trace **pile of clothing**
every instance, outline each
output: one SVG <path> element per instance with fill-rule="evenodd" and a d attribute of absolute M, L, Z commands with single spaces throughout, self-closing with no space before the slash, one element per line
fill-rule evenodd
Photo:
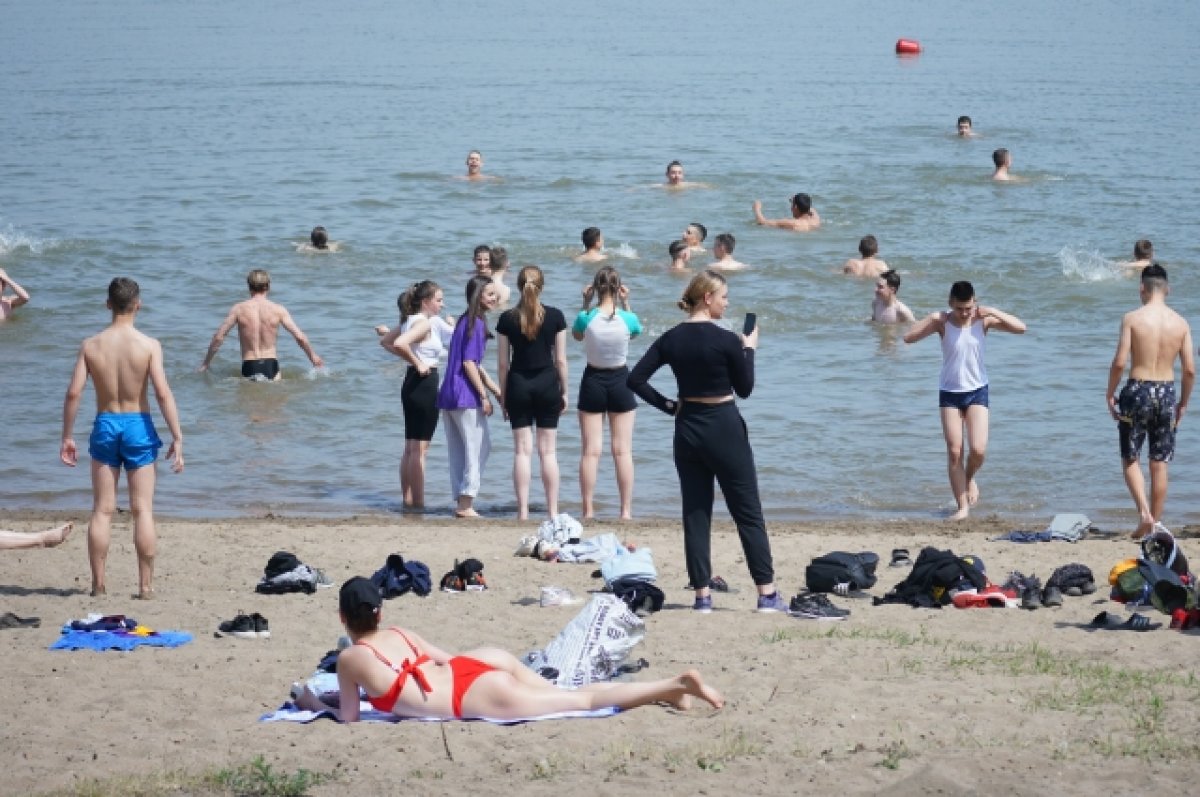
<path fill-rule="evenodd" d="M 256 592 L 263 594 L 284 594 L 298 592 L 310 594 L 321 588 L 333 586 L 320 570 L 302 563 L 294 554 L 284 551 L 279 551 L 272 555 L 264 569 L 264 576 L 256 586 Z"/>

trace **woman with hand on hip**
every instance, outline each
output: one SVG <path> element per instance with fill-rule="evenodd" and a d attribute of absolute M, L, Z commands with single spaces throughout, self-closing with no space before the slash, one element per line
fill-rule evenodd
<path fill-rule="evenodd" d="M 482 366 L 488 334 L 485 316 L 497 305 L 498 297 L 490 276 L 478 275 L 470 279 L 466 288 L 467 309 L 456 324 L 449 347 L 447 373 L 438 394 L 437 406 L 444 414 L 452 492 L 456 501 L 456 518 L 479 518 L 472 506 L 480 488 L 482 471 L 490 453 L 490 439 L 487 420 L 494 410 L 487 392 L 499 397 L 501 391 Z"/>
<path fill-rule="evenodd" d="M 680 482 L 687 570 L 696 595 L 693 610 L 702 613 L 712 612 L 710 547 L 711 520 L 714 497 L 714 479 L 719 483 L 728 508 L 735 521 L 747 564 L 758 592 L 757 612 L 785 612 L 788 606 L 775 588 L 771 550 L 759 497 L 756 471 L 747 428 L 733 397 L 748 398 L 754 386 L 754 354 L 758 339 L 757 327 L 742 336 L 719 325 L 729 302 L 726 278 L 709 269 L 692 278 L 678 306 L 689 314 L 687 320 L 664 333 L 649 348 L 629 376 L 628 386 L 646 402 L 675 417 L 674 459 Z M 678 386 L 678 400 L 669 400 L 650 385 L 649 380 L 664 364 L 672 369 Z"/>
<path fill-rule="evenodd" d="M 585 343 L 587 362 L 581 381 L 577 406 L 582 438 L 579 474 L 584 519 L 594 517 L 594 494 L 603 442 L 603 428 L 605 415 L 609 420 L 611 449 L 616 472 L 620 501 L 620 519 L 631 520 L 634 477 L 632 441 L 637 399 L 627 384 L 628 373 L 627 360 L 629 340 L 642 332 L 641 320 L 629 310 L 628 291 L 616 269 L 606 266 L 597 272 L 592 283 L 583 290 L 583 308 L 576 318 L 572 330 L 573 338 Z"/>
<path fill-rule="evenodd" d="M 405 424 L 405 446 L 400 465 L 400 479 L 404 507 L 416 509 L 424 508 L 425 458 L 438 423 L 438 364 L 453 333 L 453 325 L 441 317 L 444 299 L 442 289 L 432 280 L 415 283 L 396 300 L 400 311 L 400 326 L 389 331 L 381 327 L 385 333 L 379 345 L 409 363 L 401 390 L 401 399 Z"/>
<path fill-rule="evenodd" d="M 544 284 L 543 272 L 536 266 L 530 265 L 521 269 L 517 281 L 519 300 L 517 306 L 501 315 L 496 326 L 499 342 L 499 376 L 502 387 L 501 404 L 513 430 L 514 446 L 513 480 L 518 506 L 518 520 L 528 518 L 533 442 L 532 427 L 537 426 L 536 442 L 549 518 L 558 515 L 559 468 L 557 463 L 556 444 L 558 419 L 567 409 L 566 321 L 558 308 L 543 305 L 540 300 Z"/>

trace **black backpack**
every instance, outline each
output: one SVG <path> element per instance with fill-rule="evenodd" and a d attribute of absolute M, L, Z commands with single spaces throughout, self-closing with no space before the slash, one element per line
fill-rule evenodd
<path fill-rule="evenodd" d="M 873 552 L 850 553 L 837 551 L 815 558 L 806 568 L 806 585 L 808 590 L 814 592 L 833 592 L 836 584 L 849 584 L 850 590 L 864 590 L 874 586 L 877 581 L 875 570 L 879 561 L 879 556 Z"/>

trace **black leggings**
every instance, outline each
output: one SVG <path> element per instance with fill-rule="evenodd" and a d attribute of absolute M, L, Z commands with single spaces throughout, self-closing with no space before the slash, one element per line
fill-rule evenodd
<path fill-rule="evenodd" d="M 759 496 L 755 466 L 746 426 L 734 401 L 712 404 L 683 401 L 677 416 L 674 439 L 674 458 L 681 489 L 686 563 L 691 585 L 707 585 L 711 579 L 710 546 L 712 512 L 714 500 L 714 479 L 720 484 L 728 509 L 736 524 L 749 571 L 756 586 L 774 582 L 772 557 Z"/>
<path fill-rule="evenodd" d="M 438 392 L 438 372 L 436 368 L 430 370 L 426 376 L 421 376 L 415 367 L 409 366 L 406 371 L 401 392 L 402 405 L 405 424 L 405 440 L 432 441 L 438 423 L 439 413 L 436 404 Z"/>

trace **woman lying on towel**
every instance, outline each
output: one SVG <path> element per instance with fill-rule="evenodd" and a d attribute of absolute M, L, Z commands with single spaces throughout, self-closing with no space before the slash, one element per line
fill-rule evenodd
<path fill-rule="evenodd" d="M 518 661 L 513 655 L 495 648 L 475 649 L 467 655 L 451 656 L 414 633 L 395 627 L 380 628 L 382 600 L 378 589 L 366 578 L 354 577 L 342 585 L 339 602 L 341 618 L 353 643 L 339 654 L 337 665 L 340 710 L 324 703 L 306 687 L 296 702 L 301 709 L 333 712 L 341 722 L 353 722 L 359 719 L 358 689 L 364 689 L 373 708 L 405 717 L 518 719 L 570 711 L 582 711 L 613 707 L 628 709 L 656 702 L 667 702 L 681 709 L 689 708 L 694 696 L 719 709 L 724 699 L 693 670 L 673 678 L 643 683 L 594 683 L 572 691 L 558 688 Z"/>

